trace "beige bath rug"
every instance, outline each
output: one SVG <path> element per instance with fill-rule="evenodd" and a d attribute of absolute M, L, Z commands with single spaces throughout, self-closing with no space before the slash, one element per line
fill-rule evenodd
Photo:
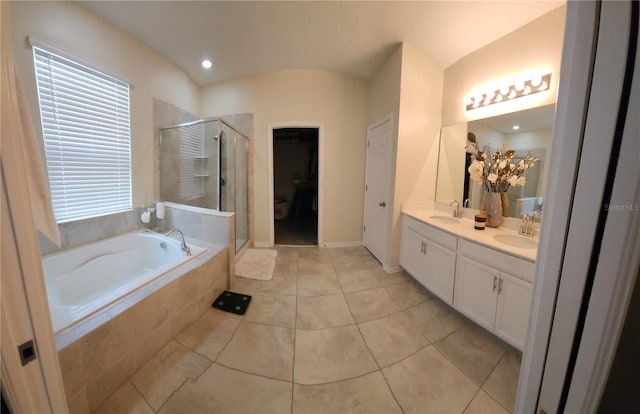
<path fill-rule="evenodd" d="M 240 276 L 246 278 L 262 280 L 271 280 L 275 266 L 275 262 L 277 255 L 277 251 L 268 249 L 255 249 L 251 248 L 246 250 L 240 259 L 236 264 L 235 269 L 236 276 Z"/>

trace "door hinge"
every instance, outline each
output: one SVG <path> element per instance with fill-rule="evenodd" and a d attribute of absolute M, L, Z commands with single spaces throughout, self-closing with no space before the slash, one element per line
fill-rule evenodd
<path fill-rule="evenodd" d="M 368 191 L 368 185 L 365 185 L 365 191 Z"/>
<path fill-rule="evenodd" d="M 22 366 L 24 366 L 31 361 L 36 359 L 36 353 L 35 346 L 33 340 L 30 340 L 18 346 L 18 350 Z"/>
<path fill-rule="evenodd" d="M 370 141 L 367 141 L 367 148 L 371 147 L 370 146 Z"/>
<path fill-rule="evenodd" d="M 363 232 L 366 232 L 366 226 L 363 226 Z"/>

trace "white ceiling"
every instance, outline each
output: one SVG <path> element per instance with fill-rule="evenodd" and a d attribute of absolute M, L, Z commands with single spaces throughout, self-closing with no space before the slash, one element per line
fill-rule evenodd
<path fill-rule="evenodd" d="M 251 1 L 80 1 L 82 5 L 139 39 L 182 68 L 201 86 L 245 75 L 250 75 L 288 68 L 318 69 L 339 72 L 370 79 L 398 43 L 404 41 L 424 51 L 444 68 L 470 53 L 560 6 L 565 1 L 424 1 L 420 2 L 386 1 L 378 2 L 336 1 L 255 2 Z M 199 63 L 206 57 L 213 59 L 214 67 L 207 71 Z"/>

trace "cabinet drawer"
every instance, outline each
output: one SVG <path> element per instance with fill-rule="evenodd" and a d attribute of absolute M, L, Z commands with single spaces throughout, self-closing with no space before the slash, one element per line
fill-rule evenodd
<path fill-rule="evenodd" d="M 456 250 L 458 238 L 450 233 L 441 230 L 406 215 L 403 215 L 403 224 L 424 238 L 438 244 L 451 250 Z"/>
<path fill-rule="evenodd" d="M 525 281 L 532 283 L 536 264 L 484 246 L 464 240 L 460 240 L 458 253 L 464 256 L 503 272 L 505 272 Z"/>

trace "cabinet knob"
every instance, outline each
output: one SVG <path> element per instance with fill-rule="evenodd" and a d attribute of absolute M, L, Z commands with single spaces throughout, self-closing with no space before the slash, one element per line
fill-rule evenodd
<path fill-rule="evenodd" d="M 501 278 L 499 281 L 498 289 L 498 293 L 499 295 L 502 291 L 503 284 L 503 280 Z"/>
<path fill-rule="evenodd" d="M 383 202 L 381 202 L 380 201 L 379 206 L 384 207 L 386 206 L 386 204 L 383 200 Z"/>
<path fill-rule="evenodd" d="M 495 292 L 497 287 L 497 278 L 498 277 L 494 276 L 493 281 L 493 292 Z"/>

